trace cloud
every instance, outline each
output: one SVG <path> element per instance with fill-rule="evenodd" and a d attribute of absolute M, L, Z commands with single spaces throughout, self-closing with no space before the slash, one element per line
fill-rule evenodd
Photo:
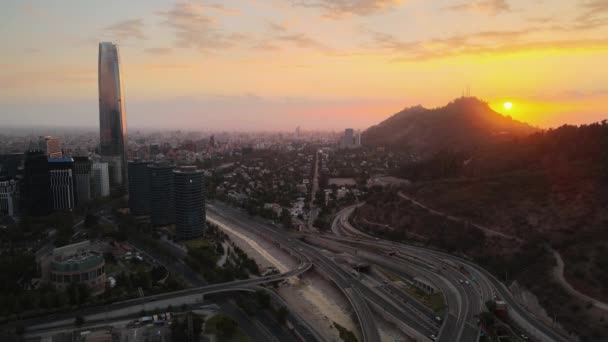
<path fill-rule="evenodd" d="M 608 25 L 608 18 L 604 17 L 601 17 L 603 14 L 608 13 L 608 0 L 589 0 L 587 1 L 582 1 L 580 5 L 582 12 L 578 17 L 575 25 L 578 29 L 583 30 L 595 29 L 601 27 Z"/>
<path fill-rule="evenodd" d="M 130 19 L 121 21 L 107 27 L 103 30 L 109 33 L 118 40 L 126 40 L 131 38 L 143 40 L 147 38 L 143 31 L 143 27 L 144 25 L 142 19 Z"/>
<path fill-rule="evenodd" d="M 502 31 L 483 31 L 466 35 L 454 35 L 444 38 L 438 38 L 416 41 L 403 41 L 390 34 L 369 31 L 373 43 L 368 48 L 390 55 L 397 61 L 420 61 L 466 55 L 480 55 L 502 53 L 511 53 L 521 51 L 551 49 L 575 49 L 608 48 L 608 39 L 562 39 L 542 40 L 534 39 L 532 35 L 543 30 L 543 28 L 528 27 L 520 30 Z"/>
<path fill-rule="evenodd" d="M 149 54 L 160 55 L 167 55 L 172 53 L 174 51 L 170 48 L 154 47 L 152 48 L 147 48 L 143 51 Z"/>
<path fill-rule="evenodd" d="M 96 80 L 96 70 L 82 67 L 65 66 L 53 68 L 50 70 L 46 69 L 42 70 L 15 70 L 14 66 L 7 68 L 3 68 L 4 72 L 0 73 L 0 89 L 30 88 L 56 86 L 60 84 L 93 84 Z"/>
<path fill-rule="evenodd" d="M 370 15 L 394 6 L 400 4 L 403 0 L 291 0 L 292 3 L 297 6 L 319 8 L 323 10 L 325 17 L 334 18 L 339 18 L 350 15 L 356 15 L 363 16 Z"/>
<path fill-rule="evenodd" d="M 276 37 L 276 41 L 285 42 L 290 43 L 299 48 L 303 48 L 316 49 L 326 51 L 330 49 L 322 43 L 312 38 L 304 33 L 290 33 L 288 34 L 283 34 Z"/>
<path fill-rule="evenodd" d="M 280 50 L 282 45 L 289 44 L 298 48 L 307 49 L 314 49 L 322 51 L 330 51 L 329 47 L 318 40 L 303 32 L 291 32 L 287 25 L 272 22 L 268 22 L 268 35 L 260 40 L 252 47 L 261 50 L 268 50 L 273 51 Z"/>
<path fill-rule="evenodd" d="M 215 19 L 206 12 L 212 11 L 218 11 L 222 12 L 231 11 L 220 5 L 207 5 L 200 3 L 177 3 L 173 8 L 168 11 L 162 11 L 157 13 L 165 18 L 164 23 L 175 30 L 176 38 L 176 46 L 184 48 L 195 48 L 206 51 L 221 48 L 231 47 L 235 43 L 233 42 L 244 39 L 244 35 L 240 34 L 226 34 L 220 31 L 217 27 Z"/>
<path fill-rule="evenodd" d="M 446 7 L 446 9 L 454 11 L 465 11 L 478 12 L 491 15 L 495 15 L 499 14 L 503 12 L 507 12 L 511 11 L 511 7 L 506 0 L 477 0 L 475 1 L 470 1 L 466 3 L 459 4 Z"/>

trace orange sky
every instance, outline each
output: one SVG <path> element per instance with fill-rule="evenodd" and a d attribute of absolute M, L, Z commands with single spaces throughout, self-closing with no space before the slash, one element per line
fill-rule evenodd
<path fill-rule="evenodd" d="M 427 107 L 442 106 L 469 88 L 472 95 L 488 100 L 495 110 L 540 127 L 552 127 L 567 123 L 581 124 L 608 118 L 608 66 L 608 4 L 601 0 L 531 2 L 520 0 L 402 0 L 271 0 L 191 1 L 175 2 L 156 0 L 145 1 L 61 2 L 8 0 L 2 4 L 0 80 L 0 125 L 40 124 L 97 126 L 97 41 L 111 40 L 120 44 L 129 128 L 150 127 L 239 130 L 262 129 L 341 129 L 345 127 L 365 128 L 406 107 L 421 104 Z M 514 104 L 508 112 L 502 105 L 507 100 Z"/>

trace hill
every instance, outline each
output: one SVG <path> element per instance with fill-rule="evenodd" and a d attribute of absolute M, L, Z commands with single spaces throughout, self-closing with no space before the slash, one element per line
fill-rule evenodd
<path fill-rule="evenodd" d="M 531 134 L 538 130 L 534 127 L 500 114 L 491 109 L 487 103 L 473 97 L 463 97 L 455 100 L 443 107 L 428 109 L 418 106 L 405 109 L 375 126 L 370 127 L 362 134 L 362 141 L 367 146 L 380 146 L 405 148 L 413 153 L 425 156 L 444 150 L 466 150 L 495 141 L 502 141 Z"/>
<path fill-rule="evenodd" d="M 552 312 L 568 331 L 573 331 L 587 341 L 597 341 L 599 336 L 608 336 L 608 326 L 596 322 L 605 320 L 606 312 L 568 294 L 552 274 L 556 261 L 552 251 L 559 253 L 565 264 L 564 277 L 569 284 L 579 292 L 608 303 L 608 263 L 605 256 L 608 249 L 608 137 L 608 121 L 580 126 L 565 126 L 494 144 L 489 144 L 467 152 L 442 152 L 415 163 L 406 162 L 392 175 L 411 180 L 412 184 L 399 190 L 373 192 L 356 214 L 356 223 L 365 229 L 398 240 L 411 240 L 472 258 L 505 280 L 515 280 L 536 295 L 547 312 Z M 489 227 L 493 234 L 477 227 Z"/>

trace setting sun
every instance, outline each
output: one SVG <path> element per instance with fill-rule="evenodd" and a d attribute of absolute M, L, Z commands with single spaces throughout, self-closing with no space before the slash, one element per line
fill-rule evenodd
<path fill-rule="evenodd" d="M 511 110 L 511 109 L 513 106 L 514 105 L 510 102 L 505 102 L 503 105 L 503 107 L 507 110 Z"/>

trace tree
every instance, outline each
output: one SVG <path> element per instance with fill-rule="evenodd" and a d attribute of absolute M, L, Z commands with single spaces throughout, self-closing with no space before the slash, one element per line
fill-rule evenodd
<path fill-rule="evenodd" d="M 283 306 L 281 306 L 276 312 L 276 317 L 277 321 L 281 324 L 285 324 L 287 318 L 288 312 L 288 310 Z"/>
<path fill-rule="evenodd" d="M 221 340 L 227 340 L 233 337 L 237 330 L 238 329 L 238 325 L 236 321 L 229 317 L 224 315 L 219 315 L 216 319 L 216 325 L 217 337 Z"/>
<path fill-rule="evenodd" d="M 80 327 L 85 323 L 85 321 L 84 317 L 80 316 L 76 316 L 75 320 L 74 321 L 75 326 Z"/>
<path fill-rule="evenodd" d="M 98 224 L 99 218 L 98 216 L 90 214 L 87 214 L 84 221 L 84 225 L 86 228 L 90 228 Z"/>
<path fill-rule="evenodd" d="M 285 228 L 289 228 L 287 229 L 293 228 L 293 225 L 291 216 L 288 210 L 284 208 L 283 208 L 281 212 L 281 218 L 280 216 L 281 222 Z"/>

